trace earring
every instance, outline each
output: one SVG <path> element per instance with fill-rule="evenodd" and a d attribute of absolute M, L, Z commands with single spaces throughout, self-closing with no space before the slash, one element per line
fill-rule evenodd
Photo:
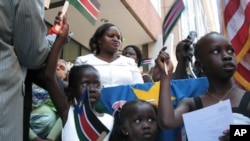
<path fill-rule="evenodd" d="M 79 104 L 78 103 L 75 97 L 73 97 L 75 105 Z"/>
<path fill-rule="evenodd" d="M 130 133 L 126 132 L 126 136 L 127 135 Z"/>

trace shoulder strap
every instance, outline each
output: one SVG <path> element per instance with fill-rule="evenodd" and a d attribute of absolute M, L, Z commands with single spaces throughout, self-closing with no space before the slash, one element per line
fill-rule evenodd
<path fill-rule="evenodd" d="M 196 96 L 192 99 L 194 99 L 196 110 L 199 109 L 203 108 L 203 105 L 200 97 L 198 96 Z"/>
<path fill-rule="evenodd" d="M 249 91 L 245 92 L 245 93 L 242 98 L 240 103 L 239 108 L 246 109 L 247 109 L 247 107 L 250 101 L 250 91 Z"/>

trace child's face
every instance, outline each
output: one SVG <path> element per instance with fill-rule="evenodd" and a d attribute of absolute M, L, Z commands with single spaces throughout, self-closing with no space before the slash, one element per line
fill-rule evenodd
<path fill-rule="evenodd" d="M 228 40 L 228 39 L 221 35 L 215 34 L 210 34 L 203 43 L 204 45 L 201 50 L 200 48 L 198 54 L 199 54 L 201 63 L 203 67 L 203 71 L 205 72 L 207 76 L 212 76 L 216 78 L 224 78 L 226 79 L 231 78 L 234 73 L 236 69 L 236 60 L 233 46 L 232 45 Z"/>
<path fill-rule="evenodd" d="M 83 93 L 86 88 L 88 88 L 89 92 L 89 100 L 92 105 L 99 101 L 100 97 L 100 92 L 102 87 L 101 86 L 99 73 L 96 71 L 92 69 L 86 69 L 84 70 L 79 72 L 78 74 L 78 78 L 79 78 L 77 83 L 79 87 L 78 86 L 77 92 L 77 96 L 75 96 L 79 99 Z"/>
<path fill-rule="evenodd" d="M 157 124 L 157 118 L 156 113 L 152 106 L 149 104 L 144 103 L 140 103 L 135 105 L 130 109 L 132 110 L 128 113 L 130 113 L 124 123 L 124 127 L 122 129 L 123 134 L 125 134 L 125 136 L 128 132 L 128 137 L 130 141 L 153 141 L 155 140 L 158 129 Z"/>

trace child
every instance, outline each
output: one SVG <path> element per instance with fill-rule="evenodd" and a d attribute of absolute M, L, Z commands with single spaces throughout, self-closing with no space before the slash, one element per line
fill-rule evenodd
<path fill-rule="evenodd" d="M 66 114 L 61 116 L 61 117 L 63 121 L 63 125 L 64 125 L 62 132 L 62 140 L 68 141 L 74 139 L 74 141 L 81 140 L 78 136 L 76 129 L 74 118 L 74 112 L 73 114 L 74 107 L 77 103 L 81 97 L 85 89 L 87 88 L 89 92 L 89 99 L 90 105 L 92 110 L 100 121 L 110 130 L 112 129 L 113 125 L 113 118 L 111 115 L 104 113 L 98 113 L 95 109 L 95 105 L 100 99 L 100 92 L 102 88 L 102 86 L 100 80 L 100 74 L 93 66 L 85 64 L 87 65 L 73 66 L 71 69 L 69 75 L 69 84 L 68 88 L 69 90 L 68 94 L 69 100 L 69 104 L 65 101 L 61 101 L 61 105 L 62 103 L 67 106 L 57 108 L 64 108 L 60 110 L 64 113 Z M 104 139 L 104 140 L 108 140 L 109 136 L 109 133 Z M 56 97 L 59 98 L 61 97 Z"/>
<path fill-rule="evenodd" d="M 149 103 L 145 101 L 141 100 L 134 100 L 126 102 L 121 109 L 118 109 L 115 113 L 114 118 L 115 116 L 115 120 L 113 128 L 109 141 L 155 141 L 156 139 L 156 135 L 158 130 L 156 109 Z"/>
<path fill-rule="evenodd" d="M 164 48 L 161 50 L 156 61 L 157 66 L 161 69 L 161 77 L 159 103 L 159 114 L 159 122 L 160 126 L 166 129 L 180 127 L 183 123 L 182 114 L 212 105 L 224 100 L 229 99 L 231 103 L 233 112 L 241 114 L 249 118 L 250 116 L 250 107 L 249 103 L 250 99 L 250 94 L 240 88 L 234 87 L 233 83 L 231 79 L 236 69 L 236 58 L 234 53 L 234 49 L 230 42 L 225 37 L 220 34 L 215 32 L 212 32 L 207 34 L 198 41 L 196 47 L 195 51 L 195 55 L 197 63 L 199 63 L 207 77 L 209 84 L 208 90 L 200 96 L 192 98 L 184 98 L 178 105 L 175 109 L 173 108 L 170 97 L 170 82 L 173 66 L 169 58 L 168 54 L 163 51 L 167 48 Z M 229 140 L 229 130 L 223 135 L 225 136 L 217 137 L 221 140 Z M 166 62 L 168 69 L 166 74 L 165 71 L 164 62 Z"/>
<path fill-rule="evenodd" d="M 67 95 L 68 97 L 68 101 L 60 88 L 55 76 L 56 70 L 56 63 L 60 52 L 61 46 L 57 46 L 57 42 L 55 42 L 48 59 L 47 64 L 45 70 L 45 80 L 48 91 L 60 117 L 61 117 L 63 125 L 62 136 L 62 141 L 73 141 L 86 140 L 80 137 L 85 130 L 83 131 L 78 127 L 81 122 L 78 118 L 79 114 L 75 114 L 75 108 L 77 109 L 83 107 L 88 104 L 79 104 L 81 103 L 80 99 L 87 89 L 88 93 L 89 100 L 91 107 L 90 107 L 93 111 L 98 119 L 103 123 L 105 123 L 105 125 L 110 131 L 113 125 L 113 118 L 111 115 L 98 113 L 95 110 L 94 105 L 99 101 L 100 97 L 101 85 L 100 80 L 100 76 L 98 72 L 95 68 L 90 65 L 73 66 L 70 71 L 69 75 L 68 84 L 68 91 Z M 104 139 L 105 140 L 109 139 L 107 135 Z M 87 122 L 82 124 L 87 125 Z M 77 105 L 79 107 L 73 107 Z"/>

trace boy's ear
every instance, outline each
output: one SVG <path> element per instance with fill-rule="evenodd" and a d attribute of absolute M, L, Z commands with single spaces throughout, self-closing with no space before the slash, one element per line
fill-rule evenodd
<path fill-rule="evenodd" d="M 123 135 L 127 135 L 128 132 L 127 131 L 125 126 L 123 124 L 122 126 L 121 124 L 120 129 Z"/>
<path fill-rule="evenodd" d="M 196 59 L 195 63 L 195 67 L 196 66 L 200 68 L 203 69 L 203 66 L 199 59 Z"/>

